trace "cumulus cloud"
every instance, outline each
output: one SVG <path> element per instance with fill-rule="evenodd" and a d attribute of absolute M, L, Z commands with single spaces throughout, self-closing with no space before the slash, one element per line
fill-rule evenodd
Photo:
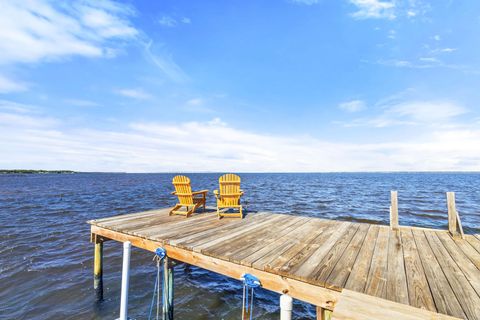
<path fill-rule="evenodd" d="M 172 123 L 152 122 L 132 122 L 117 130 L 97 129 L 85 127 L 77 128 L 57 119 L 52 119 L 41 114 L 26 114 L 12 110 L 0 112 L 0 135 L 9 138 L 0 140 L 0 168 L 71 168 L 75 170 L 100 171 L 154 172 L 167 171 L 253 171 L 264 172 L 281 171 L 380 171 L 403 170 L 480 170 L 480 149 L 478 145 L 480 130 L 469 128 L 433 130 L 428 136 L 419 136 L 414 142 L 394 141 L 387 143 L 365 143 L 357 144 L 343 143 L 307 136 L 283 136 L 250 131 L 234 127 L 218 119 L 204 122 L 197 121 Z M 425 120 L 425 115 L 415 114 L 412 108 L 398 108 L 398 113 Z M 451 109 L 444 112 L 444 117 L 448 117 L 460 111 Z"/>
<path fill-rule="evenodd" d="M 129 19 L 134 13 L 130 7 L 111 1 L 97 1 L 89 0 L 78 2 L 66 2 L 58 3 L 42 0 L 34 0 L 32 1 L 6 1 L 2 2 L 0 13 L 0 64 L 19 63 L 32 63 L 47 60 L 51 60 L 73 55 L 92 57 L 111 56 L 115 52 L 113 40 L 118 39 L 131 39 L 136 37 L 140 32 L 131 25 Z"/>

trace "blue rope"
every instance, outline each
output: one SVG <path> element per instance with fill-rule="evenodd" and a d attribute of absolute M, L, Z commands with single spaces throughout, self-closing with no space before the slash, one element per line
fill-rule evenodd
<path fill-rule="evenodd" d="M 149 320 L 151 320 L 151 316 L 153 311 L 153 307 L 154 305 L 155 299 L 157 292 L 158 277 L 159 273 L 159 266 L 157 266 L 158 270 L 156 274 L 156 276 L 154 284 L 153 294 L 151 303 L 150 308 L 148 319 Z"/>
<path fill-rule="evenodd" d="M 153 294 L 149 312 L 148 320 L 151 320 L 151 318 L 155 301 L 155 297 L 160 294 L 159 278 L 160 274 L 160 263 L 165 256 L 166 256 L 166 252 L 165 249 L 161 248 L 157 248 L 155 251 L 155 255 L 153 259 L 157 261 L 157 271 L 154 286 Z M 158 305 L 157 307 L 157 320 L 158 318 Z"/>
<path fill-rule="evenodd" d="M 248 310 L 250 320 L 254 319 L 253 318 L 253 305 L 254 293 L 254 289 L 261 286 L 259 279 L 254 276 L 250 274 L 244 274 L 241 279 L 243 280 L 244 284 L 244 291 L 243 289 L 244 294 L 243 301 L 244 307 L 244 311 Z M 250 292 L 251 289 L 251 294 Z"/>

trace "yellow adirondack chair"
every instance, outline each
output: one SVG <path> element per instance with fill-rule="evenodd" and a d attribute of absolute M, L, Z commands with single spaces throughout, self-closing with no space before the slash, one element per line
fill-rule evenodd
<path fill-rule="evenodd" d="M 185 215 L 187 217 L 194 213 L 196 209 L 202 206 L 204 211 L 206 206 L 206 195 L 208 192 L 208 190 L 204 190 L 193 192 L 191 188 L 190 179 L 185 176 L 179 175 L 174 177 L 172 182 L 176 190 L 171 194 L 177 195 L 179 203 L 176 204 L 169 213 L 170 215 L 175 214 Z M 187 208 L 184 210 L 178 210 L 183 207 Z"/>
<path fill-rule="evenodd" d="M 237 217 L 243 218 L 242 207 L 240 203 L 240 198 L 243 194 L 243 192 L 240 188 L 241 179 L 238 175 L 232 174 L 224 174 L 219 179 L 219 190 L 214 190 L 214 194 L 217 200 L 217 214 L 219 219 L 224 216 Z M 229 213 L 219 211 L 225 208 L 231 208 L 240 210 L 238 213 Z"/>

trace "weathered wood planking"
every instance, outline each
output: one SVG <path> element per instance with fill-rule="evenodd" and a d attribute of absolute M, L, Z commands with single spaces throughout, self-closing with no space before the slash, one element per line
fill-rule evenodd
<path fill-rule="evenodd" d="M 362 319 L 364 310 L 372 319 L 372 312 L 378 312 L 378 319 L 386 318 L 388 308 L 393 308 L 391 315 L 407 319 L 448 319 L 443 314 L 468 319 L 480 319 L 480 237 L 466 234 L 465 241 L 459 238 L 453 239 L 448 232 L 429 229 L 401 227 L 397 230 L 384 226 L 339 221 L 264 212 L 249 214 L 243 220 L 217 219 L 214 212 L 195 214 L 188 218 L 168 215 L 168 208 L 89 221 L 93 234 L 119 241 L 131 241 L 134 246 L 153 251 L 159 246 L 166 247 L 169 257 L 236 278 L 246 271 L 258 276 L 265 288 L 278 292 L 288 292 L 292 297 L 312 303 L 329 310 L 334 310 L 333 319 Z M 367 301 L 372 311 L 367 312 L 360 307 L 355 318 L 348 309 Z M 414 310 L 416 314 L 401 314 Z M 345 295 L 345 302 L 337 299 Z M 339 308 L 335 308 L 337 301 L 341 301 Z"/>

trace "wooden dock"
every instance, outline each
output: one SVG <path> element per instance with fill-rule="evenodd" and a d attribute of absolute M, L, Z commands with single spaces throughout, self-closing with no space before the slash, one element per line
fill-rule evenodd
<path fill-rule="evenodd" d="M 189 218 L 168 215 L 168 208 L 89 221 L 91 225 L 92 240 L 100 246 L 105 240 L 130 241 L 134 246 L 151 251 L 163 246 L 170 258 L 238 279 L 246 272 L 257 276 L 264 288 L 280 293 L 286 293 L 294 298 L 316 305 L 318 309 L 333 310 L 332 319 L 460 319 L 480 320 L 480 235 L 465 235 L 465 239 L 454 237 L 447 231 L 409 227 L 392 228 L 388 226 L 328 220 L 318 218 L 261 212 L 248 214 L 244 219 L 217 219 L 216 214 L 211 212 L 195 214 Z M 101 271 L 101 252 L 97 251 L 96 272 Z"/>

